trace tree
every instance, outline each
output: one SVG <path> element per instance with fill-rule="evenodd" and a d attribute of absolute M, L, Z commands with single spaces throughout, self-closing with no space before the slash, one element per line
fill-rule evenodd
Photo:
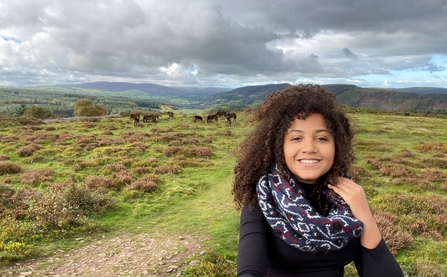
<path fill-rule="evenodd" d="M 22 116 L 25 112 L 27 108 L 25 104 L 21 104 L 17 111 L 15 111 L 15 116 Z"/>
<path fill-rule="evenodd" d="M 36 118 L 43 119 L 49 118 L 53 116 L 53 113 L 50 111 L 39 106 L 33 105 L 29 107 L 24 111 L 23 116 L 32 117 Z"/>
<path fill-rule="evenodd" d="M 87 99 L 81 99 L 74 103 L 74 115 L 77 116 L 100 116 L 105 115 L 105 108 L 101 106 L 97 105 L 94 105 L 91 100 Z"/>

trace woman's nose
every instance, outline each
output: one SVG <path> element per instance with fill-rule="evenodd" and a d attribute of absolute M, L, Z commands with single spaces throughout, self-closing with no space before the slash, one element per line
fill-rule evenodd
<path fill-rule="evenodd" d="M 308 140 L 304 140 L 302 144 L 302 149 L 300 150 L 304 153 L 312 153 L 316 152 L 316 146 L 314 140 L 310 139 Z"/>

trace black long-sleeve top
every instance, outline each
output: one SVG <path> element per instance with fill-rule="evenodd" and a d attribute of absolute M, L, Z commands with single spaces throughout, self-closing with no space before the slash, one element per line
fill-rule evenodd
<path fill-rule="evenodd" d="M 404 277 L 403 272 L 388 248 L 383 239 L 375 249 L 368 249 L 361 246 L 359 239 L 351 239 L 344 249 L 337 251 L 332 251 L 328 253 L 311 253 L 303 252 L 287 244 L 280 238 L 274 235 L 259 206 L 255 205 L 254 209 L 250 210 L 248 207 L 244 207 L 241 214 L 240 223 L 240 236 L 238 254 L 238 277 L 259 277 L 263 276 L 276 277 L 343 277 L 344 271 L 344 266 L 354 261 L 357 270 L 360 277 Z"/>

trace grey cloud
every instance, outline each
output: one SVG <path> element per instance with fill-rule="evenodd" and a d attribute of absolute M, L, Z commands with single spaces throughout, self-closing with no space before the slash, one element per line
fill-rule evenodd
<path fill-rule="evenodd" d="M 343 48 L 342 51 L 347 57 L 355 60 L 358 60 L 359 58 L 347 48 Z"/>
<path fill-rule="evenodd" d="M 67 80 L 116 80 L 125 81 L 204 84 L 214 85 L 218 82 L 227 82 L 232 84 L 266 80 L 277 82 L 297 80 L 297 75 L 312 78 L 362 78 L 367 74 L 386 75 L 392 71 L 415 70 L 438 72 L 445 70 L 445 66 L 429 62 L 433 54 L 447 55 L 447 35 L 447 18 L 445 1 L 432 0 L 410 3 L 406 0 L 384 1 L 327 1 L 287 0 L 205 1 L 161 0 L 148 1 L 82 0 L 78 1 L 60 0 L 53 1 L 15 0 L 0 4 L 0 71 L 8 73 L 9 79 L 17 83 L 35 82 L 48 83 Z M 340 48 L 344 54 L 347 59 L 340 55 Z"/>

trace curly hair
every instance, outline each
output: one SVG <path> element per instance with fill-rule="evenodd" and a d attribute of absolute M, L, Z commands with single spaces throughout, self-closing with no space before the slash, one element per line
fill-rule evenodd
<path fill-rule="evenodd" d="M 336 100 L 335 96 L 318 85 L 298 85 L 289 87 L 281 91 L 269 94 L 264 102 L 254 111 L 253 117 L 258 126 L 246 137 L 239 147 L 240 156 L 234 169 L 234 176 L 232 192 L 238 210 L 246 205 L 253 205 L 257 202 L 256 185 L 260 177 L 268 173 L 271 165 L 276 162 L 283 177 L 288 180 L 292 176 L 287 167 L 283 151 L 283 143 L 286 132 L 291 126 L 295 118 L 305 119 L 310 115 L 317 113 L 322 114 L 328 128 L 335 139 L 335 152 L 334 163 L 330 170 L 320 178 L 313 195 L 321 195 L 322 190 L 329 182 L 336 185 L 335 176 L 345 176 L 348 172 L 354 157 L 351 142 L 354 135 L 347 117 L 341 106 Z M 317 196 L 316 205 L 322 208 L 324 199 Z"/>

